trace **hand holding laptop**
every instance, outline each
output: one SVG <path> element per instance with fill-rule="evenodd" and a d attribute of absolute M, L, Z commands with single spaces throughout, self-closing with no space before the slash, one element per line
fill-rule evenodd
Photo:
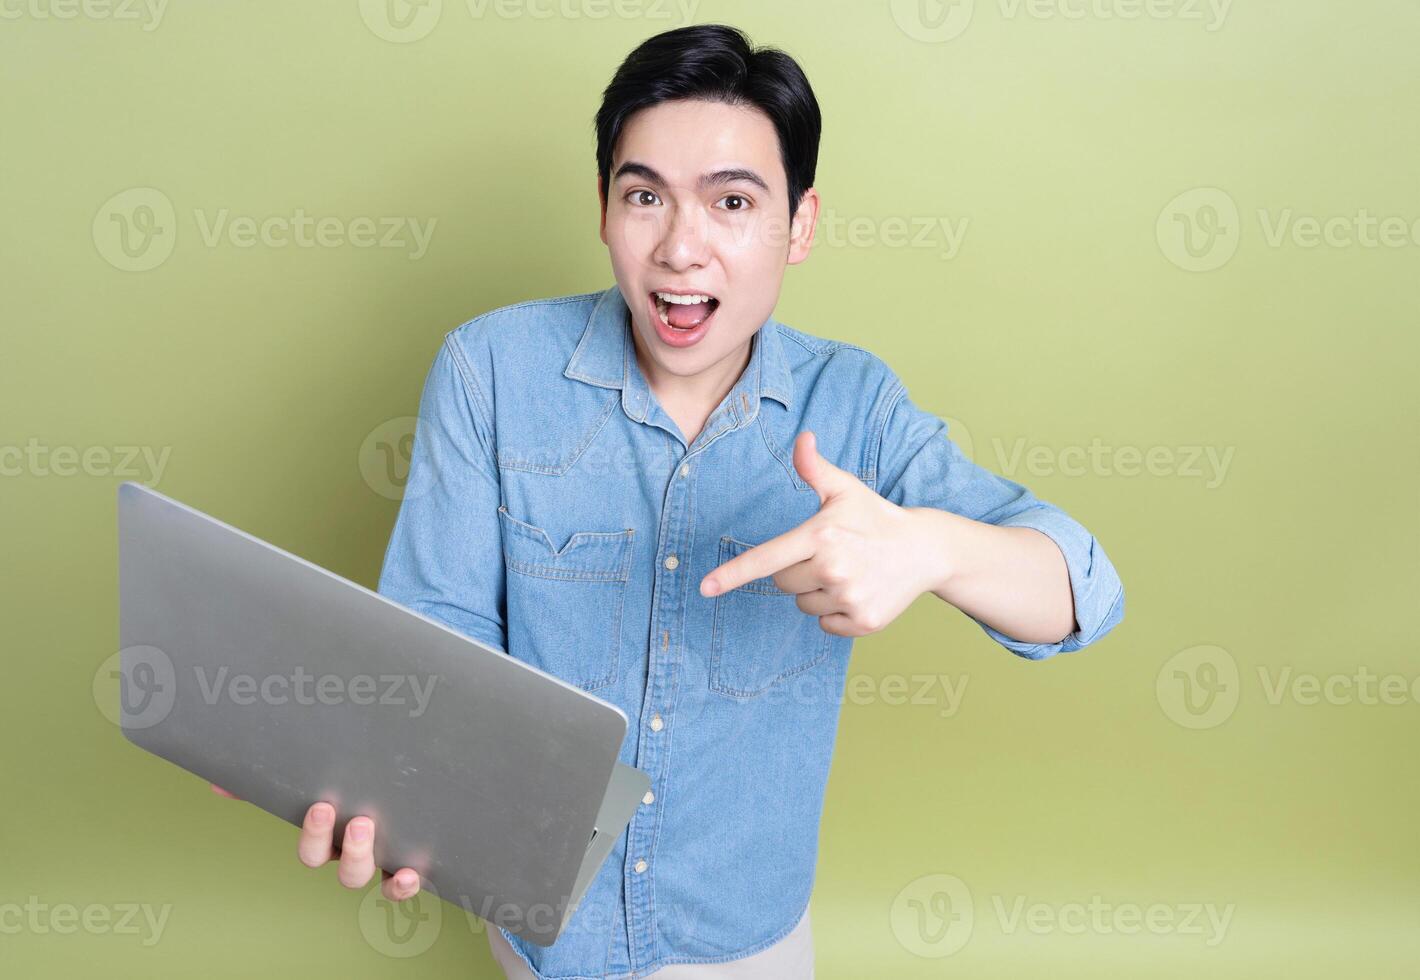
<path fill-rule="evenodd" d="M 299 858 L 315 868 L 338 856 L 341 884 L 363 890 L 379 868 L 386 900 L 434 895 L 539 946 L 555 943 L 651 788 L 647 774 L 619 760 L 629 721 L 619 707 L 381 595 L 141 485 L 125 482 L 118 488 L 120 713 L 127 740 L 199 776 L 221 795 L 242 799 L 300 828 Z"/>
<path fill-rule="evenodd" d="M 361 815 L 349 820 L 340 849 L 333 847 L 333 830 L 336 820 L 336 811 L 328 802 L 317 802 L 306 811 L 298 843 L 298 858 L 311 869 L 321 867 L 333 857 L 339 856 L 338 878 L 345 887 L 355 889 L 365 887 L 376 869 L 373 854 L 373 846 L 376 829 L 374 819 Z M 393 902 L 411 898 L 420 891 L 420 878 L 415 870 L 405 867 L 393 875 L 381 870 L 381 891 L 385 898 Z M 219 795 L 232 799 L 241 799 L 217 784 L 211 784 L 212 790 Z"/>

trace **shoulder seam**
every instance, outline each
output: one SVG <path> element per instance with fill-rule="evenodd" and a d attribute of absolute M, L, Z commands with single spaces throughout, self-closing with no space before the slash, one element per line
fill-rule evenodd
<path fill-rule="evenodd" d="M 461 350 L 455 341 L 451 333 L 444 338 L 444 345 L 448 350 L 468 396 L 475 409 L 484 428 L 488 432 L 491 440 L 493 433 L 491 407 L 487 404 L 485 396 Z"/>
<path fill-rule="evenodd" d="M 590 292 L 558 297 L 536 298 L 502 306 L 496 308 L 477 315 L 463 322 L 447 332 L 452 334 L 470 325 L 496 315 L 530 307 L 563 305 L 585 301 L 593 297 L 600 296 L 605 290 Z"/>
<path fill-rule="evenodd" d="M 811 338 L 817 340 L 821 340 L 827 345 L 821 348 L 805 341 L 812 335 L 806 335 L 785 324 L 779 324 L 779 332 L 780 336 L 790 340 L 814 356 L 830 354 L 845 347 L 854 347 L 854 349 L 860 349 L 846 342 L 824 338 Z"/>
<path fill-rule="evenodd" d="M 887 423 L 896 405 L 906 392 L 905 384 L 894 374 L 894 385 L 885 399 L 879 413 L 879 418 L 875 420 L 871 430 L 873 462 L 873 472 L 877 478 L 876 485 L 879 493 L 886 498 L 886 492 L 889 488 L 883 487 L 882 482 L 883 473 L 881 467 L 882 445 Z"/>
<path fill-rule="evenodd" d="M 885 361 L 872 350 L 850 342 L 826 338 L 815 338 L 787 327 L 779 331 L 781 335 L 793 341 L 814 356 L 831 356 L 841 351 L 850 351 L 864 355 L 887 366 Z M 806 342 L 805 337 L 823 342 L 823 346 L 819 347 Z"/>

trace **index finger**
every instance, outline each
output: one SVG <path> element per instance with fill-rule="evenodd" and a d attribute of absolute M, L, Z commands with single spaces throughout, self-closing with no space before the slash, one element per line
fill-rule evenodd
<path fill-rule="evenodd" d="M 711 597 L 738 587 L 755 579 L 767 576 L 812 556 L 815 550 L 805 525 L 802 524 L 744 552 L 714 569 L 701 582 L 701 595 Z"/>

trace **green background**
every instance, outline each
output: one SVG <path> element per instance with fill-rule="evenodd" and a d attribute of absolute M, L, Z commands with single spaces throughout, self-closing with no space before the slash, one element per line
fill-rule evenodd
<path fill-rule="evenodd" d="M 1420 954 L 1414 603 L 1417 581 L 1417 317 L 1420 10 L 1409 1 L 1250 0 L 1231 7 L 1101 0 L 1036 3 L 703 3 L 692 19 L 731 22 L 802 61 L 825 113 L 817 186 L 839 229 L 788 275 L 776 318 L 808 332 L 863 344 L 885 358 L 984 465 L 1020 480 L 1091 527 L 1126 581 L 1126 621 L 1097 647 L 1040 664 L 1018 661 L 929 595 L 884 632 L 857 641 L 828 795 L 812 909 L 819 977 L 1409 977 Z M 368 477 L 371 450 L 410 414 L 442 333 L 479 312 L 522 299 L 601 289 L 613 282 L 598 232 L 591 119 L 614 66 L 642 38 L 685 22 L 671 4 L 610 7 L 588 0 L 495 7 L 449 0 L 423 37 L 400 39 L 371 2 L 173 2 L 156 22 L 19 0 L 0 19 L 1 446 L 63 451 L 138 446 L 169 455 L 157 488 L 355 580 L 373 586 L 398 504 Z M 66 476 L 12 454 L 0 483 L 5 655 L 0 903 L 171 907 L 161 938 L 47 924 L 0 932 L 0 971 L 12 976 L 498 976 L 483 935 L 450 905 L 428 951 L 408 958 L 361 926 L 361 896 L 296 862 L 294 829 L 129 746 L 94 704 L 94 674 L 116 648 L 114 488 L 126 477 L 111 459 Z M 201 227 L 228 215 L 438 219 L 426 254 L 382 247 L 208 244 Z M 152 187 L 173 206 L 171 253 L 147 271 L 125 271 L 113 230 L 143 217 L 118 193 Z M 1396 218 L 1389 245 L 1307 239 L 1306 220 Z M 1178 918 L 1154 931 L 1076 915 L 1088 904 Z M 1405 690 L 1391 705 L 1338 685 L 1363 669 Z M 957 248 L 917 230 L 940 219 L 965 230 Z M 960 702 L 916 695 L 939 674 L 961 691 Z M 1188 917 L 1191 904 L 1231 917 L 1222 933 Z M 1316 702 L 1289 682 L 1306 675 L 1332 688 Z"/>

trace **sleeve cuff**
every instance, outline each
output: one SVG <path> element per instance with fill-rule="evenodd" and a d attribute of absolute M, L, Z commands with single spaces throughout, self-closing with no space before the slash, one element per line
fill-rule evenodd
<path fill-rule="evenodd" d="M 1100 544 L 1086 529 L 1062 512 L 1047 506 L 1033 508 L 1001 521 L 1000 526 L 1031 527 L 1045 534 L 1055 542 L 1065 558 L 1074 601 L 1075 616 L 1079 629 L 1056 643 L 1023 643 L 977 621 L 987 635 L 1010 651 L 1026 659 L 1041 660 L 1062 652 L 1076 651 L 1101 638 L 1123 618 L 1124 602 L 1122 583 Z"/>

